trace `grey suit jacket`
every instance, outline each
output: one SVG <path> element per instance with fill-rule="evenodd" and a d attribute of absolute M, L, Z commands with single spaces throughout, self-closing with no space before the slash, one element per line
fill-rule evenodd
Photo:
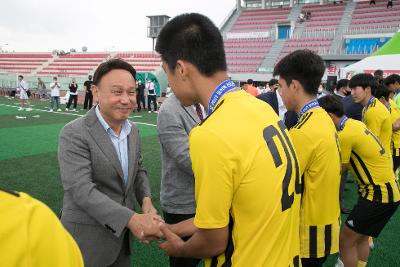
<path fill-rule="evenodd" d="M 131 132 L 128 137 L 128 154 L 129 162 L 128 181 L 126 187 L 123 178 L 123 172 L 115 148 L 106 132 L 98 120 L 94 106 L 86 115 L 67 124 L 61 131 L 58 153 L 58 157 L 62 182 L 64 190 L 63 208 L 61 221 L 77 242 L 82 252 L 86 266 L 106 266 L 112 264 L 116 259 L 120 251 L 124 235 L 129 230 L 125 227 L 133 214 L 134 202 L 135 197 L 141 206 L 143 197 L 150 196 L 150 189 L 147 174 L 142 165 L 139 134 L 137 127 L 132 124 Z"/>
<path fill-rule="evenodd" d="M 191 130 L 200 123 L 200 119 L 192 106 L 184 108 L 173 93 L 162 104 L 158 114 L 157 125 L 158 135 L 161 146 L 161 154 L 162 166 L 161 185 L 160 200 L 163 211 L 174 214 L 195 214 L 194 177 L 192 170 L 192 165 L 189 154 L 189 150 L 188 137 Z"/>

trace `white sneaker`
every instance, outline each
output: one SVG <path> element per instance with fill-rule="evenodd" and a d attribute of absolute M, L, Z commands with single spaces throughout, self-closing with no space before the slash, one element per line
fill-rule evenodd
<path fill-rule="evenodd" d="M 26 111 L 31 111 L 33 109 L 31 108 L 26 108 Z"/>
<path fill-rule="evenodd" d="M 73 110 L 74 111 L 76 111 L 75 107 Z"/>
<path fill-rule="evenodd" d="M 67 109 L 66 107 L 65 111 L 69 111 L 68 107 Z"/>
<path fill-rule="evenodd" d="M 63 111 L 61 109 L 57 109 L 57 111 Z"/>
<path fill-rule="evenodd" d="M 158 111 L 153 111 L 153 113 L 158 113 Z"/>
<path fill-rule="evenodd" d="M 151 111 L 148 111 L 148 113 L 151 113 Z"/>
<path fill-rule="evenodd" d="M 53 109 L 48 110 L 51 112 L 53 112 Z"/>
<path fill-rule="evenodd" d="M 18 108 L 19 111 L 23 110 L 23 108 Z"/>

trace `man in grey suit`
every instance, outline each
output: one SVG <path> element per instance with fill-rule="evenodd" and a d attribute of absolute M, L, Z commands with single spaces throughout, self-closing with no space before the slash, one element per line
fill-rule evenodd
<path fill-rule="evenodd" d="M 103 63 L 98 67 L 94 75 L 93 86 L 93 93 L 97 98 L 99 104 L 91 109 L 86 115 L 67 124 L 61 131 L 58 156 L 62 182 L 64 190 L 63 209 L 61 219 L 62 223 L 75 239 L 81 250 L 86 266 L 131 266 L 130 256 L 132 239 L 131 233 L 143 241 L 159 233 L 158 224 L 160 220 L 150 198 L 150 189 L 147 174 L 142 165 L 139 134 L 136 126 L 127 120 L 136 105 L 136 72 L 132 66 L 120 59 L 114 59 Z M 143 214 L 133 212 L 135 198 L 141 206 Z"/>
<path fill-rule="evenodd" d="M 157 123 L 158 136 L 161 147 L 162 171 L 160 200 L 165 222 L 169 224 L 175 224 L 190 218 L 194 218 L 196 207 L 195 203 L 194 180 L 194 176 L 192 170 L 192 164 L 189 153 L 189 132 L 200 123 L 204 115 L 201 106 L 194 106 L 184 107 L 173 93 L 162 104 L 158 114 Z M 199 259 L 169 257 L 170 267 L 195 267 L 199 263 Z"/>

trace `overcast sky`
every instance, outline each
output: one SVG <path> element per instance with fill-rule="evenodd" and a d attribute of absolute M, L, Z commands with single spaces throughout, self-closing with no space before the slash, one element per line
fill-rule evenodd
<path fill-rule="evenodd" d="M 83 46 L 87 46 L 89 52 L 109 50 L 114 51 L 150 51 L 152 42 L 147 36 L 147 15 L 166 15 L 173 17 L 181 13 L 196 12 L 208 16 L 218 27 L 236 4 L 236 0 L 206 0 L 196 1 L 174 0 L 148 0 L 144 1 L 124 0 L 0 0 L 1 13 L 0 18 L 0 45 L 5 50 L 23 52 L 51 51 L 55 49 L 69 51 L 70 47 L 80 51 Z"/>

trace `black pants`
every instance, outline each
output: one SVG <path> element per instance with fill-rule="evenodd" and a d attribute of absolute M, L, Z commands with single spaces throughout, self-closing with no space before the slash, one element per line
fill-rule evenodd
<path fill-rule="evenodd" d="M 322 257 L 324 258 L 301 258 L 302 266 L 305 267 L 323 267 L 323 263 L 326 261 L 327 257 Z"/>
<path fill-rule="evenodd" d="M 393 4 L 392 1 L 388 1 L 387 6 L 388 9 L 389 7 L 393 8 Z"/>
<path fill-rule="evenodd" d="M 145 98 L 143 94 L 137 94 L 136 97 L 137 107 L 137 111 L 140 112 L 142 108 L 145 109 Z"/>
<path fill-rule="evenodd" d="M 78 95 L 70 95 L 69 98 L 66 108 L 69 109 L 72 103 L 73 100 L 74 103 L 74 109 L 78 108 L 77 107 L 77 103 Z"/>
<path fill-rule="evenodd" d="M 156 95 L 148 95 L 148 111 L 151 111 L 151 102 L 153 102 L 153 104 L 154 110 L 152 111 L 157 111 L 157 106 Z"/>
<path fill-rule="evenodd" d="M 169 257 L 170 267 L 196 267 L 200 261 L 200 259 L 184 258 Z M 165 222 L 169 224 L 175 224 L 188 219 L 192 218 L 196 215 L 194 214 L 172 214 L 164 212 L 163 213 Z M 184 238 L 185 241 L 189 239 L 190 237 L 186 238 Z"/>
<path fill-rule="evenodd" d="M 91 109 L 92 107 L 93 100 L 93 96 L 92 93 L 86 93 L 85 96 L 84 105 L 84 109 L 88 109 L 87 108 Z"/>
<path fill-rule="evenodd" d="M 394 153 L 392 157 L 393 161 L 393 171 L 396 172 L 396 171 L 400 165 L 400 156 L 395 156 L 395 155 Z"/>

